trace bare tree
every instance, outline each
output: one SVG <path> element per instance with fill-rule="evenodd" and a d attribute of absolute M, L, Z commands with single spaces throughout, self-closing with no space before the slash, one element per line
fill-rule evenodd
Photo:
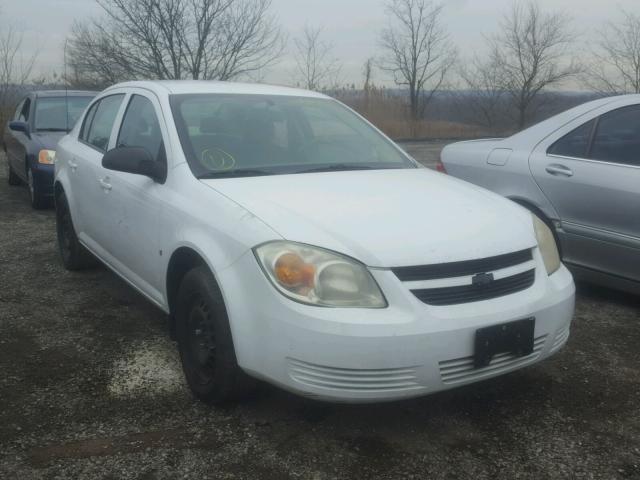
<path fill-rule="evenodd" d="M 381 68 L 392 73 L 396 84 L 408 87 L 409 91 L 411 119 L 415 121 L 423 117 L 427 105 L 436 91 L 442 88 L 446 76 L 456 59 L 456 50 L 442 24 L 441 14 L 443 6 L 427 0 L 388 0 L 387 9 L 391 18 L 390 23 L 383 31 L 381 37 L 381 46 L 386 52 L 381 61 Z"/>
<path fill-rule="evenodd" d="M 74 82 L 99 82 L 112 83 L 126 79 L 150 78 L 155 79 L 208 79 L 227 80 L 243 75 L 250 75 L 274 63 L 280 56 L 283 50 L 282 36 L 274 18 L 269 15 L 271 0 L 97 0 L 105 13 L 104 18 L 93 20 L 89 25 L 75 24 L 69 42 L 69 65 L 71 69 L 70 80 Z"/>
<path fill-rule="evenodd" d="M 570 19 L 567 15 L 559 13 L 543 13 L 535 1 L 524 3 L 514 2 L 512 9 L 503 19 L 501 26 L 502 31 L 490 39 L 495 61 L 503 67 L 505 78 L 505 89 L 511 97 L 516 111 L 517 124 L 520 129 L 524 127 L 533 111 L 540 93 L 544 90 L 554 86 L 580 73 L 581 69 L 577 61 L 567 57 L 575 36 L 569 29 Z"/>
<path fill-rule="evenodd" d="M 462 105 L 465 110 L 465 116 L 472 118 L 475 123 L 486 127 L 492 131 L 496 131 L 498 125 L 505 115 L 504 107 L 506 94 L 505 88 L 506 82 L 505 72 L 500 61 L 500 56 L 494 51 L 485 60 L 477 56 L 465 66 L 461 66 L 459 74 L 463 87 L 459 96 Z"/>
<path fill-rule="evenodd" d="M 640 15 L 621 10 L 622 20 L 614 22 L 608 22 L 603 30 L 599 32 L 599 37 L 592 56 L 594 60 L 586 73 L 586 84 L 599 93 L 608 94 L 640 93 Z"/>
<path fill-rule="evenodd" d="M 25 58 L 21 55 L 23 40 L 23 35 L 10 27 L 0 34 L 0 124 L 4 125 L 7 120 L 10 117 L 11 111 L 20 94 L 22 94 L 26 84 L 31 75 L 36 58 L 35 54 L 29 57 Z"/>
<path fill-rule="evenodd" d="M 296 69 L 296 74 L 303 87 L 309 90 L 321 90 L 333 87 L 338 83 L 337 80 L 341 70 L 341 65 L 338 59 L 333 56 L 333 45 L 327 42 L 323 41 L 322 36 L 323 29 L 321 27 L 315 28 L 307 25 L 304 29 L 301 37 L 294 40 Z"/>

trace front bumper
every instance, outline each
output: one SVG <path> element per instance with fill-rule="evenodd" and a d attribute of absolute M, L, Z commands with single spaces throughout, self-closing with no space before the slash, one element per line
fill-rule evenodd
<path fill-rule="evenodd" d="M 390 302 L 387 309 L 354 309 L 313 307 L 296 303 L 279 294 L 262 273 L 250 251 L 231 267 L 219 273 L 231 324 L 238 363 L 247 373 L 301 395 L 323 400 L 345 402 L 379 402 L 420 396 L 493 377 L 539 362 L 556 352 L 566 343 L 574 310 L 575 287 L 571 275 L 564 266 L 550 277 L 541 268 L 537 268 L 535 285 L 527 290 L 503 297 L 469 304 L 441 307 L 434 307 L 421 303 L 389 270 L 376 270 L 372 272 Z M 517 358 L 506 354 L 495 356 L 490 366 L 474 370 L 472 360 L 475 331 L 481 327 L 532 317 L 536 318 L 534 351 L 530 356 Z"/>
<path fill-rule="evenodd" d="M 54 165 L 49 165 L 41 164 L 36 161 L 32 165 L 33 180 L 37 191 L 44 196 L 53 196 L 54 188 L 53 190 L 54 180 Z"/>

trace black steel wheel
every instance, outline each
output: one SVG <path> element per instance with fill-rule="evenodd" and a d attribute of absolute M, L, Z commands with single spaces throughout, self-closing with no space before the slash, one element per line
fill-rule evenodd
<path fill-rule="evenodd" d="M 183 369 L 188 385 L 195 396 L 206 403 L 217 404 L 236 399 L 250 387 L 251 381 L 238 366 L 228 318 L 222 295 L 214 277 L 206 267 L 196 267 L 184 276 L 179 290 L 175 315 L 178 345 Z"/>
<path fill-rule="evenodd" d="M 81 270 L 95 266 L 98 262 L 93 255 L 82 246 L 78 240 L 65 194 L 61 193 L 56 200 L 56 230 L 59 250 L 64 267 L 68 270 L 73 271 Z"/>

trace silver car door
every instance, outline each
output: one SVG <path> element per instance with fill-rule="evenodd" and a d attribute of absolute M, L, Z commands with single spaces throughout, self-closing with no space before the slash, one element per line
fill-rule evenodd
<path fill-rule="evenodd" d="M 632 280 L 640 280 L 640 105 L 630 105 L 608 112 L 583 123 L 559 138 L 555 137 L 539 144 L 530 157 L 530 167 L 535 179 L 560 216 L 561 224 L 559 230 L 565 262 Z"/>

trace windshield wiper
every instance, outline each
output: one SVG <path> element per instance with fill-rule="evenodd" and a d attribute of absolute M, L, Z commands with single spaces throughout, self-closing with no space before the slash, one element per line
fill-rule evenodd
<path fill-rule="evenodd" d="M 378 169 L 380 167 L 373 167 L 365 165 L 351 164 L 333 164 L 335 165 L 330 165 L 302 170 L 297 171 L 296 173 L 317 173 L 322 172 L 345 171 L 368 170 L 374 169 Z"/>
<path fill-rule="evenodd" d="M 263 176 L 274 175 L 274 172 L 266 170 L 256 169 L 241 169 L 239 170 L 231 170 L 219 172 L 208 172 L 201 174 L 196 177 L 199 179 L 208 179 L 227 178 L 242 177 Z"/>
<path fill-rule="evenodd" d="M 52 128 L 36 128 L 36 131 L 39 132 L 69 132 L 70 130 L 65 129 L 67 128 L 56 128 L 50 127 Z"/>

